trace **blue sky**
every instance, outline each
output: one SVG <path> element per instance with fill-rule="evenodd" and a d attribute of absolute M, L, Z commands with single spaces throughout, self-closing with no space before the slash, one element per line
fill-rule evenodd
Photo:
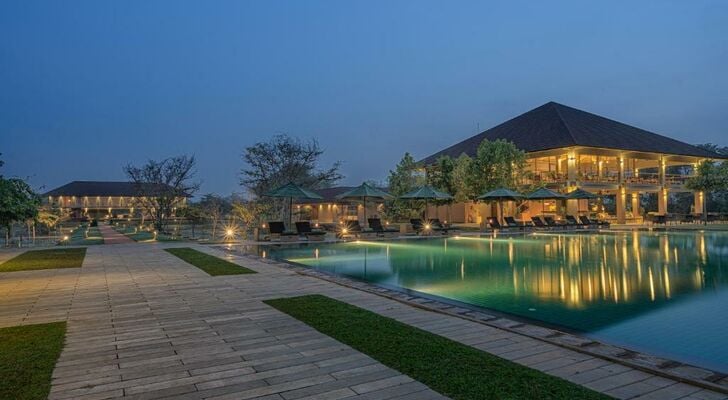
<path fill-rule="evenodd" d="M 692 143 L 728 143 L 728 1 L 505 1 L 501 2 L 395 1 L 14 1 L 0 2 L 0 142 L 5 174 L 28 177 L 35 187 L 51 188 L 71 180 L 125 180 L 121 166 L 184 153 L 196 154 L 203 193 L 237 191 L 243 148 L 278 133 L 317 139 L 326 150 L 323 162 L 343 161 L 344 183 L 357 184 L 366 179 L 382 180 L 406 150 L 420 158 L 503 121 L 552 100 Z"/>

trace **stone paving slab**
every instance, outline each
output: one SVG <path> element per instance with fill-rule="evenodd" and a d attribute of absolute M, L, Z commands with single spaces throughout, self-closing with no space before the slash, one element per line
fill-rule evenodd
<path fill-rule="evenodd" d="M 0 327 L 63 320 L 69 321 L 66 344 L 53 373 L 50 399 L 241 399 L 250 398 L 288 400 L 301 399 L 444 399 L 426 386 L 262 303 L 266 299 L 316 293 L 335 298 L 472 346 L 620 398 L 646 398 L 724 399 L 728 396 L 550 344 L 519 333 L 449 315 L 427 311 L 374 294 L 296 273 L 269 261 L 227 254 L 213 248 L 184 244 L 253 269 L 259 274 L 213 277 L 161 250 L 176 244 L 133 244 L 89 247 L 83 268 L 0 273 Z M 484 321 L 494 321 L 496 317 L 481 313 Z M 10 252 L 0 252 L 0 261 L 10 257 Z"/>

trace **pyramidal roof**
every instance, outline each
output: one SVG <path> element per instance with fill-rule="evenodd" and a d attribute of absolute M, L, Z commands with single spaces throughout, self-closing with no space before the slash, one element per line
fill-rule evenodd
<path fill-rule="evenodd" d="M 491 140 L 504 139 L 512 142 L 519 148 L 527 152 L 532 152 L 572 146 L 582 146 L 657 153 L 713 158 L 726 158 L 720 155 L 683 142 L 584 111 L 553 102 L 549 102 L 434 154 L 419 162 L 427 164 L 433 163 L 441 156 L 446 155 L 455 158 L 463 154 L 474 156 L 480 143 L 485 139 Z"/>

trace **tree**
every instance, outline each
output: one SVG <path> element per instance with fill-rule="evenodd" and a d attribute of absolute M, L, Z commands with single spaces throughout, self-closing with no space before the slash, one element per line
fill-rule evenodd
<path fill-rule="evenodd" d="M 386 215 L 393 220 L 401 220 L 416 217 L 420 213 L 424 206 L 425 202 L 399 199 L 398 197 L 408 192 L 425 183 L 425 178 L 421 171 L 422 169 L 415 161 L 413 157 L 408 153 L 406 153 L 394 170 L 390 170 L 388 178 L 388 187 L 390 192 L 395 198 L 386 202 Z"/>
<path fill-rule="evenodd" d="M 686 187 L 691 190 L 703 192 L 705 197 L 714 192 L 723 192 L 728 190 L 728 162 L 717 163 L 709 160 L 699 164 L 697 168 L 696 175 L 690 178 L 686 183 Z M 704 209 L 700 211 L 704 220 L 707 220 L 706 203 L 704 200 Z"/>
<path fill-rule="evenodd" d="M 62 208 L 58 207 L 55 203 L 41 208 L 38 213 L 36 217 L 35 221 L 46 226 L 50 235 L 50 232 L 54 230 L 56 226 L 66 218 L 67 218 L 67 213 L 64 212 Z"/>
<path fill-rule="evenodd" d="M 427 183 L 437 189 L 450 194 L 454 193 L 456 189 L 454 179 L 455 161 L 448 156 L 440 156 L 433 165 L 427 167 Z"/>
<path fill-rule="evenodd" d="M 231 211 L 232 207 L 229 201 L 219 196 L 210 193 L 203 196 L 203 197 L 200 201 L 200 205 L 203 214 L 212 224 L 211 238 L 215 239 L 217 227 L 226 214 L 227 214 Z"/>
<path fill-rule="evenodd" d="M 178 210 L 176 214 L 177 216 L 185 219 L 190 225 L 192 229 L 191 235 L 193 240 L 195 237 L 195 230 L 196 226 L 200 224 L 204 219 L 202 208 L 197 204 L 188 204 L 188 205 Z"/>
<path fill-rule="evenodd" d="M 271 204 L 253 200 L 240 200 L 232 203 L 232 214 L 234 218 L 238 219 L 243 226 L 245 231 L 247 231 L 255 227 L 260 227 L 270 213 L 272 208 Z"/>
<path fill-rule="evenodd" d="M 29 219 L 34 219 L 37 215 L 40 204 L 40 198 L 23 179 L 15 178 L 6 179 L 0 175 L 0 226 L 4 227 L 6 231 L 6 244 L 8 244 L 10 239 L 12 224 L 16 222 L 25 221 Z"/>
<path fill-rule="evenodd" d="M 248 189 L 255 197 L 259 198 L 269 191 L 289 182 L 305 187 L 314 189 L 330 187 L 344 177 L 339 172 L 340 162 L 336 162 L 329 168 L 319 169 L 318 164 L 323 151 L 315 139 L 306 142 L 286 135 L 275 135 L 270 141 L 257 143 L 245 149 L 243 159 L 247 165 L 241 171 L 241 185 Z"/>
<path fill-rule="evenodd" d="M 471 172 L 472 170 L 472 159 L 465 154 L 463 154 L 454 161 L 453 176 L 453 192 L 451 193 L 454 197 L 454 202 L 463 202 L 474 199 L 478 194 L 473 189 Z"/>
<path fill-rule="evenodd" d="M 147 211 L 151 216 L 155 229 L 161 232 L 165 230 L 168 221 L 173 215 L 176 208 L 184 204 L 186 198 L 194 194 L 199 188 L 199 183 L 191 181 L 196 172 L 195 168 L 196 162 L 194 156 L 183 155 L 165 159 L 161 161 L 149 160 L 145 165 L 138 167 L 129 164 L 123 169 L 130 181 L 136 184 L 137 198 L 140 207 Z"/>
<path fill-rule="evenodd" d="M 471 164 L 470 184 L 471 188 L 470 192 L 477 196 L 491 190 L 503 187 L 516 190 L 526 165 L 526 159 L 525 152 L 519 149 L 511 142 L 501 139 L 489 142 L 487 139 L 482 141 L 478 147 L 476 155 Z"/>

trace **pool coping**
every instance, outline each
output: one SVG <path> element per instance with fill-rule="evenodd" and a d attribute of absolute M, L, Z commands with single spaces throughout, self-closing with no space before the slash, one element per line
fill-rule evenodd
<path fill-rule="evenodd" d="M 728 374 L 616 346 L 551 327 L 515 319 L 469 308 L 462 307 L 415 293 L 395 290 L 347 277 L 324 272 L 285 261 L 266 258 L 251 254 L 240 252 L 220 245 L 222 250 L 258 260 L 265 263 L 290 270 L 301 275 L 317 278 L 349 288 L 381 296 L 414 307 L 467 320 L 521 335 L 584 354 L 630 367 L 639 370 L 722 393 L 728 395 Z"/>

